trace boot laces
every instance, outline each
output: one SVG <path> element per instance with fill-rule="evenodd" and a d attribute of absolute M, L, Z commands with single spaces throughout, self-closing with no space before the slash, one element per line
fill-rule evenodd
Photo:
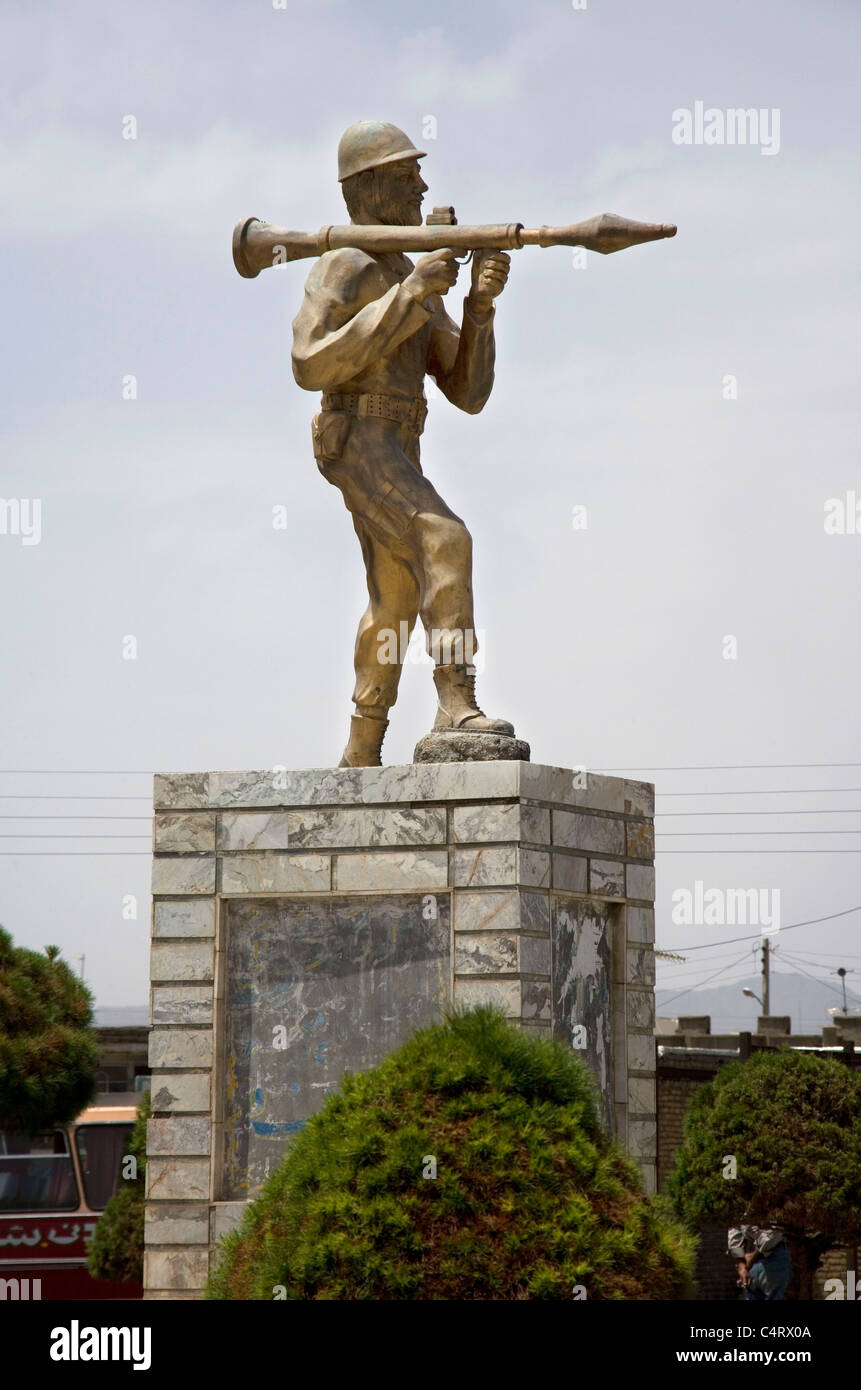
<path fill-rule="evenodd" d="M 470 705 L 480 714 L 485 718 L 484 711 L 478 706 L 475 689 L 476 675 L 475 670 L 471 674 L 467 671 L 465 674 L 465 681 L 467 693 Z"/>

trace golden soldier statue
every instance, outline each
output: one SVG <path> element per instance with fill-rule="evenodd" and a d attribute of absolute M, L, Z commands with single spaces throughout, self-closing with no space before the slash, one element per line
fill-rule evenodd
<path fill-rule="evenodd" d="M 326 252 L 313 265 L 293 328 L 293 372 L 299 386 L 322 393 L 321 409 L 312 426 L 315 458 L 323 476 L 341 490 L 362 547 L 370 602 L 359 625 L 355 648 L 355 715 L 340 766 L 378 766 L 389 708 L 395 703 L 404 654 L 401 648 L 395 661 L 386 634 L 410 632 L 420 616 L 433 666 L 439 705 L 433 731 L 514 736 L 510 722 L 486 717 L 476 704 L 471 536 L 420 470 L 419 445 L 427 411 L 422 381 L 428 372 L 452 404 L 473 415 L 483 409 L 494 380 L 494 301 L 506 285 L 510 258 L 505 252 L 476 251 L 460 328 L 445 311 L 442 298 L 455 283 L 459 268 L 454 250 L 443 248 L 421 257 L 415 265 L 401 252 L 376 253 L 346 247 Z M 421 227 L 424 184 L 418 161 L 424 156 L 398 127 L 366 120 L 347 129 L 338 146 L 339 178 L 352 224 Z"/>

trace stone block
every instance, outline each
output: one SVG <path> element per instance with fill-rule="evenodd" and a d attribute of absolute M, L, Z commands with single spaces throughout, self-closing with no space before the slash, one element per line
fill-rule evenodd
<path fill-rule="evenodd" d="M 549 809 L 539 806 L 521 803 L 521 840 L 540 845 L 551 845 L 551 813 Z"/>
<path fill-rule="evenodd" d="M 213 943 L 209 941 L 153 941 L 151 945 L 151 957 L 150 974 L 152 982 L 173 981 L 211 981 L 213 977 Z"/>
<path fill-rule="evenodd" d="M 154 820 L 154 848 L 156 852 L 170 852 L 189 853 L 215 850 L 215 816 L 213 812 L 190 812 L 169 813 L 156 812 Z"/>
<path fill-rule="evenodd" d="M 146 1174 L 146 1200 L 197 1200 L 208 1201 L 210 1194 L 210 1162 L 208 1158 L 153 1157 L 147 1159 Z"/>
<path fill-rule="evenodd" d="M 224 812 L 219 815 L 218 839 L 220 850 L 226 852 L 254 850 L 286 850 L 288 846 L 288 816 L 286 811 L 264 811 L 260 812 Z"/>
<path fill-rule="evenodd" d="M 591 815 L 581 812 L 554 810 L 552 814 L 553 824 L 553 845 L 603 854 L 625 854 L 625 823 L 621 820 L 606 816 Z"/>
<path fill-rule="evenodd" d="M 457 843 L 476 843 L 510 841 L 519 841 L 521 818 L 519 802 L 506 804 L 494 803 L 479 805 L 455 806 L 452 812 L 453 840 Z"/>
<path fill-rule="evenodd" d="M 550 933 L 550 901 L 547 892 L 538 892 L 520 891 L 520 897 L 521 919 L 520 924 L 523 930 L 533 933 Z"/>
<path fill-rule="evenodd" d="M 215 892 L 215 879 L 216 861 L 214 855 L 183 857 L 154 857 L 152 865 L 151 891 L 154 896 L 188 894 L 211 894 Z"/>
<path fill-rule="evenodd" d="M 521 909 L 520 896 L 515 889 L 498 891 L 458 892 L 454 893 L 454 926 L 456 931 L 477 931 L 482 930 L 515 931 L 521 928 Z"/>
<path fill-rule="evenodd" d="M 455 892 L 454 897 L 455 931 L 473 931 L 487 930 L 514 932 L 524 929 L 533 932 L 549 932 L 549 902 L 546 893 L 511 889 Z"/>
<path fill-rule="evenodd" d="M 471 1008 L 484 1004 L 493 1004 L 502 1008 L 509 1017 L 519 1017 L 521 1012 L 521 986 L 519 980 L 501 981 L 458 979 L 455 983 L 455 1002 L 463 1007 Z"/>
<path fill-rule="evenodd" d="M 635 1077 L 630 1077 L 628 1081 L 627 1096 L 629 1115 L 634 1116 L 639 1115 L 654 1116 L 656 1111 L 656 1083 L 654 1079 Z"/>
<path fill-rule="evenodd" d="M 591 894 L 601 897 L 614 897 L 623 898 L 625 894 L 625 865 L 617 861 L 611 861 L 592 858 L 589 862 L 589 890 Z"/>
<path fill-rule="evenodd" d="M 336 860 L 335 880 L 338 891 L 370 891 L 421 892 L 447 888 L 448 881 L 448 853 L 444 850 L 376 852 L 337 855 Z"/>
<path fill-rule="evenodd" d="M 632 899 L 636 899 L 653 902 L 655 897 L 655 872 L 652 866 L 631 864 L 627 866 L 627 896 Z"/>
<path fill-rule="evenodd" d="M 627 928 L 627 939 L 632 942 L 654 943 L 655 935 L 654 909 L 650 907 L 627 906 L 626 910 Z M 628 866 L 630 871 L 633 866 Z"/>
<path fill-rule="evenodd" d="M 549 888 L 551 883 L 551 856 L 548 851 L 526 848 L 521 848 L 518 852 L 518 882 L 523 885 L 538 888 Z"/>
<path fill-rule="evenodd" d="M 479 849 L 456 849 L 451 852 L 452 886 L 457 887 L 483 887 L 515 883 L 517 879 L 517 849 L 513 846 Z"/>
<path fill-rule="evenodd" d="M 172 774 L 155 774 L 154 779 L 153 801 L 156 809 L 177 808 L 198 808 L 210 805 L 210 773 Z"/>
<path fill-rule="evenodd" d="M 210 1217 L 210 1237 L 213 1244 L 217 1244 L 222 1238 L 231 1232 L 237 1227 L 248 1204 L 245 1200 L 215 1202 L 212 1206 Z"/>
<path fill-rule="evenodd" d="M 227 855 L 221 862 L 221 891 L 226 894 L 318 892 L 329 891 L 331 884 L 331 862 L 329 856 L 312 854 L 303 855 L 273 852 L 256 854 L 246 853 Z"/>
<path fill-rule="evenodd" d="M 147 1205 L 145 1213 L 145 1241 L 148 1246 L 179 1245 L 207 1246 L 209 1240 L 210 1224 L 209 1209 L 207 1203 L 180 1203 L 154 1202 Z"/>
<path fill-rule="evenodd" d="M 648 1029 L 654 1027 L 654 994 L 653 990 L 629 988 L 626 992 L 627 1025 L 633 1029 Z"/>
<path fill-rule="evenodd" d="M 158 900 L 154 903 L 153 920 L 153 937 L 164 938 L 199 937 L 215 937 L 215 900 L 210 897 L 197 899 Z"/>
<path fill-rule="evenodd" d="M 144 1259 L 145 1266 L 144 1279 L 147 1289 L 175 1290 L 179 1291 L 202 1290 L 208 1277 L 209 1259 L 208 1250 L 186 1250 L 178 1249 L 166 1251 L 147 1250 Z"/>
<path fill-rule="evenodd" d="M 212 1067 L 212 1031 L 206 1029 L 186 1028 L 182 1029 L 153 1029 L 149 1036 L 149 1063 L 152 1070 L 173 1068 L 180 1069 Z"/>
<path fill-rule="evenodd" d="M 521 766 L 520 795 L 534 800 L 552 803 L 564 807 L 624 812 L 624 790 L 629 784 L 620 779 L 591 773 L 586 774 L 586 788 L 581 788 L 577 784 L 579 777 L 573 769 L 557 768 L 532 763 Z"/>
<path fill-rule="evenodd" d="M 657 1192 L 657 1168 L 655 1163 L 641 1161 L 638 1165 L 643 1178 L 644 1188 L 647 1195 L 655 1195 Z"/>
<path fill-rule="evenodd" d="M 654 1036 L 650 1034 L 638 1034 L 629 1032 L 627 1036 L 627 1053 L 629 1070 L 635 1072 L 642 1071 L 654 1073 L 656 1064 L 656 1052 Z"/>
<path fill-rule="evenodd" d="M 640 822 L 626 822 L 626 848 L 618 852 L 627 853 L 628 857 L 638 859 L 653 860 L 655 851 L 654 838 L 654 827 L 652 823 Z"/>
<path fill-rule="evenodd" d="M 625 780 L 623 787 L 623 810 L 628 814 L 652 817 L 654 813 L 654 784 L 639 781 Z"/>
<path fill-rule="evenodd" d="M 525 974 L 550 975 L 550 941 L 549 936 L 537 937 L 522 935 L 520 939 L 520 970 Z"/>
<path fill-rule="evenodd" d="M 498 933 L 483 932 L 473 935 L 458 934 L 455 938 L 455 975 L 498 974 L 517 972 L 517 937 Z"/>
<path fill-rule="evenodd" d="M 442 845 L 446 844 L 446 814 L 444 808 L 383 807 L 371 809 L 359 808 L 310 808 L 288 812 L 288 842 L 291 848 L 371 848 L 391 846 L 419 846 Z"/>
<path fill-rule="evenodd" d="M 210 1118 L 202 1116 L 171 1116 L 166 1118 L 149 1119 L 147 1127 L 147 1154 L 165 1156 L 197 1156 L 210 1154 Z"/>
<path fill-rule="evenodd" d="M 153 1113 L 168 1112 L 196 1112 L 209 1113 L 211 1101 L 211 1074 L 207 1072 L 174 1073 L 170 1072 L 164 1074 L 154 1073 L 152 1077 L 151 1104 Z"/>
<path fill-rule="evenodd" d="M 212 1022 L 213 992 L 210 987 L 190 986 L 155 986 L 152 992 L 152 1024 L 207 1024 Z"/>
<path fill-rule="evenodd" d="M 627 983 L 632 984 L 653 987 L 655 982 L 655 958 L 653 949 L 627 947 Z"/>
<path fill-rule="evenodd" d="M 551 987 L 549 982 L 531 981 L 522 981 L 521 988 L 521 1007 L 523 1020 L 533 1022 L 552 1023 L 552 1004 Z"/>
<path fill-rule="evenodd" d="M 553 853 L 553 889 L 563 892 L 587 893 L 587 859 L 574 855 Z"/>
<path fill-rule="evenodd" d="M 635 1159 L 650 1160 L 655 1161 L 657 1150 L 657 1128 L 655 1119 L 633 1119 L 629 1117 L 627 1127 L 627 1146 L 630 1156 Z"/>

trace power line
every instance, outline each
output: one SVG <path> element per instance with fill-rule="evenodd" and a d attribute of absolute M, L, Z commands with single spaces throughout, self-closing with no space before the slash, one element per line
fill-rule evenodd
<path fill-rule="evenodd" d="M 690 811 L 655 813 L 654 819 L 670 817 L 675 818 L 733 816 L 783 816 L 808 815 L 861 814 L 861 805 L 857 808 L 801 808 L 793 809 L 781 808 L 757 810 L 750 809 Z"/>
<path fill-rule="evenodd" d="M 663 837 L 741 836 L 750 836 L 763 835 L 767 836 L 788 835 L 828 835 L 847 834 L 854 835 L 861 834 L 861 829 L 850 828 L 846 829 L 815 829 L 783 830 L 766 828 L 761 830 L 726 830 L 679 832 L 657 832 Z"/>
<path fill-rule="evenodd" d="M 746 941 L 757 940 L 761 938 L 761 932 L 741 937 L 724 940 L 719 939 L 698 945 L 661 946 L 660 949 L 668 951 L 690 952 L 695 950 L 708 949 L 714 946 L 723 946 L 740 941 Z M 781 932 L 811 925 L 816 925 L 841 918 L 861 910 L 861 904 L 815 919 L 810 919 L 797 923 L 789 924 L 780 928 Z"/>
<path fill-rule="evenodd" d="M 794 962 L 794 968 L 805 976 L 828 990 L 837 994 L 843 999 L 843 989 L 840 987 L 829 985 L 822 979 L 811 974 L 803 968 L 801 964 Z M 852 994 L 847 989 L 846 996 L 855 1002 L 861 1004 L 861 1000 Z M 785 955 L 785 959 L 792 960 L 791 956 Z"/>
<path fill-rule="evenodd" d="M 19 793 L 17 794 L 0 794 L 0 799 L 59 799 L 67 801 L 78 800 L 123 801 L 145 801 L 152 804 L 152 797 L 140 795 L 90 794 L 38 794 L 34 793 L 30 794 Z"/>
<path fill-rule="evenodd" d="M 743 953 L 737 960 L 724 967 L 707 977 L 698 984 L 676 994 L 665 1000 L 661 1001 L 661 1008 L 665 1007 L 669 1004 L 716 978 L 720 975 L 733 968 L 734 964 L 740 964 L 742 960 L 747 960 L 747 953 Z"/>
<path fill-rule="evenodd" d="M 111 856 L 134 856 L 138 855 L 150 857 L 150 851 L 4 851 L 0 851 L 0 857 L 98 857 L 106 855 Z"/>
<path fill-rule="evenodd" d="M 45 813 L 41 815 L 29 814 L 0 814 L 0 820 L 48 820 L 55 821 L 78 820 L 85 820 L 89 821 L 102 819 L 107 820 L 151 820 L 151 816 L 141 815 L 119 815 L 114 813 L 102 814 L 97 813 L 89 814 L 59 814 Z"/>
<path fill-rule="evenodd" d="M 629 771 L 699 771 L 795 769 L 804 768 L 838 768 L 861 767 L 861 762 L 833 762 L 831 763 L 812 763 L 719 765 L 681 765 L 675 766 L 629 765 L 622 767 L 608 767 L 601 765 L 596 765 L 594 772 L 613 773 Z"/>
<path fill-rule="evenodd" d="M 757 854 L 783 854 L 787 855 L 800 854 L 859 854 L 861 850 L 836 848 L 810 849 L 798 848 L 781 850 L 764 847 L 756 849 L 711 849 L 705 847 L 697 849 L 687 850 L 668 849 L 659 851 L 664 856 L 683 854 L 716 855 Z"/>
<path fill-rule="evenodd" d="M 141 834 L 106 833 L 102 834 L 94 834 L 86 833 L 80 834 L 29 832 L 23 832 L 16 834 L 1 832 L 0 839 L 9 838 L 86 839 L 121 838 L 142 839 L 148 839 L 149 836 Z"/>
<path fill-rule="evenodd" d="M 850 955 L 844 952 L 836 953 L 821 952 L 817 953 L 809 953 L 802 950 L 796 950 L 794 954 L 801 957 L 807 956 L 814 961 L 818 961 L 820 956 L 828 958 L 835 958 L 843 960 L 847 959 L 861 961 L 861 956 L 857 955 Z"/>
<path fill-rule="evenodd" d="M 843 787 L 833 787 L 829 788 L 792 788 L 770 789 L 724 789 L 708 791 L 656 791 L 656 796 L 662 797 L 717 796 L 779 795 L 792 794 L 831 794 L 856 793 L 861 792 L 861 788 Z"/>

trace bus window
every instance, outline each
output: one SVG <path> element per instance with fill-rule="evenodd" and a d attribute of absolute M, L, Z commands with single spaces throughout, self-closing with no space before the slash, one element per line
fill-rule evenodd
<path fill-rule="evenodd" d="M 116 1192 L 120 1178 L 121 1160 L 128 1151 L 128 1143 L 133 1124 L 85 1124 L 77 1127 L 75 1134 L 87 1205 L 93 1210 L 103 1210 L 111 1196 Z"/>
<path fill-rule="evenodd" d="M 65 1133 L 59 1129 L 49 1133 L 30 1135 L 0 1131 L 0 1212 L 74 1210 L 78 1205 L 77 1187 Z"/>

